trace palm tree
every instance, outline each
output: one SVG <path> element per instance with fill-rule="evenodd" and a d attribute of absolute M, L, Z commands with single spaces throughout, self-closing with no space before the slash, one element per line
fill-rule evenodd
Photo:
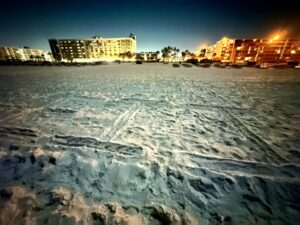
<path fill-rule="evenodd" d="M 182 53 L 181 51 L 182 58 L 183 62 L 186 56 L 186 52 L 184 50 Z"/>
<path fill-rule="evenodd" d="M 165 59 L 169 57 L 168 52 L 168 48 L 166 47 L 164 47 L 161 51 L 164 62 L 165 60 Z"/>
<path fill-rule="evenodd" d="M 184 61 L 185 58 L 191 59 L 189 58 L 195 58 L 196 55 L 195 54 L 190 52 L 189 50 L 185 50 L 185 51 L 181 53 Z"/>
<path fill-rule="evenodd" d="M 119 53 L 119 57 L 123 59 L 124 62 L 125 57 L 125 53 Z"/>
<path fill-rule="evenodd" d="M 141 54 L 143 53 L 138 53 L 140 54 L 136 54 L 136 60 L 139 60 L 144 61 L 145 59 L 143 55 Z"/>
<path fill-rule="evenodd" d="M 136 38 L 133 33 L 130 33 L 129 36 L 129 38 L 131 38 L 135 40 Z"/>
<path fill-rule="evenodd" d="M 180 50 L 178 48 L 169 46 L 164 48 L 163 48 L 161 52 L 162 52 L 162 55 L 165 62 L 167 58 L 168 62 L 170 60 L 170 56 L 172 60 L 177 59 L 178 59 L 177 56 Z"/>
<path fill-rule="evenodd" d="M 119 58 L 120 56 L 123 60 L 123 62 L 125 58 L 132 59 L 130 58 L 134 57 L 135 54 L 130 52 L 131 51 L 126 51 L 128 52 L 119 53 Z"/>
<path fill-rule="evenodd" d="M 101 48 L 98 55 L 99 58 L 102 58 L 104 52 Z"/>
<path fill-rule="evenodd" d="M 172 51 L 172 55 L 173 61 L 175 58 L 178 62 L 178 54 L 180 51 L 178 48 L 174 47 L 170 50 Z"/>
<path fill-rule="evenodd" d="M 131 58 L 133 57 L 133 54 L 129 51 L 125 53 L 125 56 L 130 59 Z"/>

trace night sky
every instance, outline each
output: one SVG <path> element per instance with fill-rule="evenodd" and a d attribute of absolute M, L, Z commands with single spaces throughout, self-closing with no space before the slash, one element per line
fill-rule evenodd
<path fill-rule="evenodd" d="M 0 23 L 1 23 L 0 46 L 8 46 L 13 47 L 26 46 L 49 50 L 48 38 L 75 38 L 99 36 L 106 37 L 121 37 L 128 36 L 130 32 L 137 36 L 138 46 L 138 51 L 153 51 L 160 50 L 165 46 L 169 45 L 178 47 L 182 51 L 186 49 L 196 51 L 204 44 L 211 44 L 225 36 L 229 37 L 250 38 L 260 38 L 265 37 L 278 30 L 286 30 L 289 37 L 300 37 L 300 11 L 296 0 L 272 1 L 242 1 L 217 1 L 213 0 L 201 1 L 166 1 L 162 0 L 142 1 L 124 1 L 115 0 L 97 1 L 58 0 L 50 1 L 21 1 L 11 0 L 1 4 Z"/>

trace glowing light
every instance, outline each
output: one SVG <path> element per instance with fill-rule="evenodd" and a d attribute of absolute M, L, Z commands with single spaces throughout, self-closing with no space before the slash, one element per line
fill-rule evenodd
<path fill-rule="evenodd" d="M 292 51 L 289 53 L 294 54 L 297 52 L 295 50 L 290 50 Z"/>
<path fill-rule="evenodd" d="M 198 47 L 199 51 L 203 49 L 207 49 L 208 47 L 208 45 L 206 44 L 200 44 Z"/>
<path fill-rule="evenodd" d="M 278 40 L 283 39 L 288 35 L 289 31 L 286 29 L 281 29 L 277 30 L 268 35 L 269 36 L 265 38 L 269 39 L 269 42 L 272 43 L 274 41 Z"/>
<path fill-rule="evenodd" d="M 276 34 L 278 35 L 276 35 L 268 41 L 270 42 L 268 43 L 272 43 L 275 39 L 275 41 L 280 39 L 280 35 Z"/>

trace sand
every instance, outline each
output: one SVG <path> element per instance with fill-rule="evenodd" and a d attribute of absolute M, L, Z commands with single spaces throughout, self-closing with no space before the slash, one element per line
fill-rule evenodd
<path fill-rule="evenodd" d="M 298 71 L 290 69 L 281 70 L 275 69 L 262 70 L 251 68 L 236 69 L 200 68 L 174 68 L 170 65 L 154 64 L 113 64 L 100 66 L 74 67 L 1 67 L 0 74 L 0 225 L 21 224 L 78 224 L 82 225 L 111 224 L 151 224 L 197 225 L 221 224 L 297 224 L 300 219 L 300 101 L 300 75 Z"/>

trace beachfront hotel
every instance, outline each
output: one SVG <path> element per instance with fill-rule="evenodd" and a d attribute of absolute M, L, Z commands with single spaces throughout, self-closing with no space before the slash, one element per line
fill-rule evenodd
<path fill-rule="evenodd" d="M 26 47 L 19 48 L 15 47 L 0 47 L 0 61 L 23 61 L 21 62 L 28 61 L 37 61 L 41 62 L 45 61 L 52 62 L 53 60 L 52 55 L 50 52 L 38 49 L 34 49 Z"/>
<path fill-rule="evenodd" d="M 300 39 L 281 39 L 278 35 L 270 39 L 239 39 L 227 38 L 225 37 L 206 49 L 206 57 L 214 60 L 223 62 L 240 63 L 248 62 L 267 63 L 279 63 L 296 62 L 300 62 Z"/>
<path fill-rule="evenodd" d="M 136 52 L 136 37 L 131 34 L 129 37 L 113 38 L 107 38 L 97 37 L 82 39 L 49 39 L 49 42 L 52 53 L 55 60 L 65 62 L 84 62 L 103 61 L 109 61 L 127 58 L 127 60 L 131 60 Z"/>

